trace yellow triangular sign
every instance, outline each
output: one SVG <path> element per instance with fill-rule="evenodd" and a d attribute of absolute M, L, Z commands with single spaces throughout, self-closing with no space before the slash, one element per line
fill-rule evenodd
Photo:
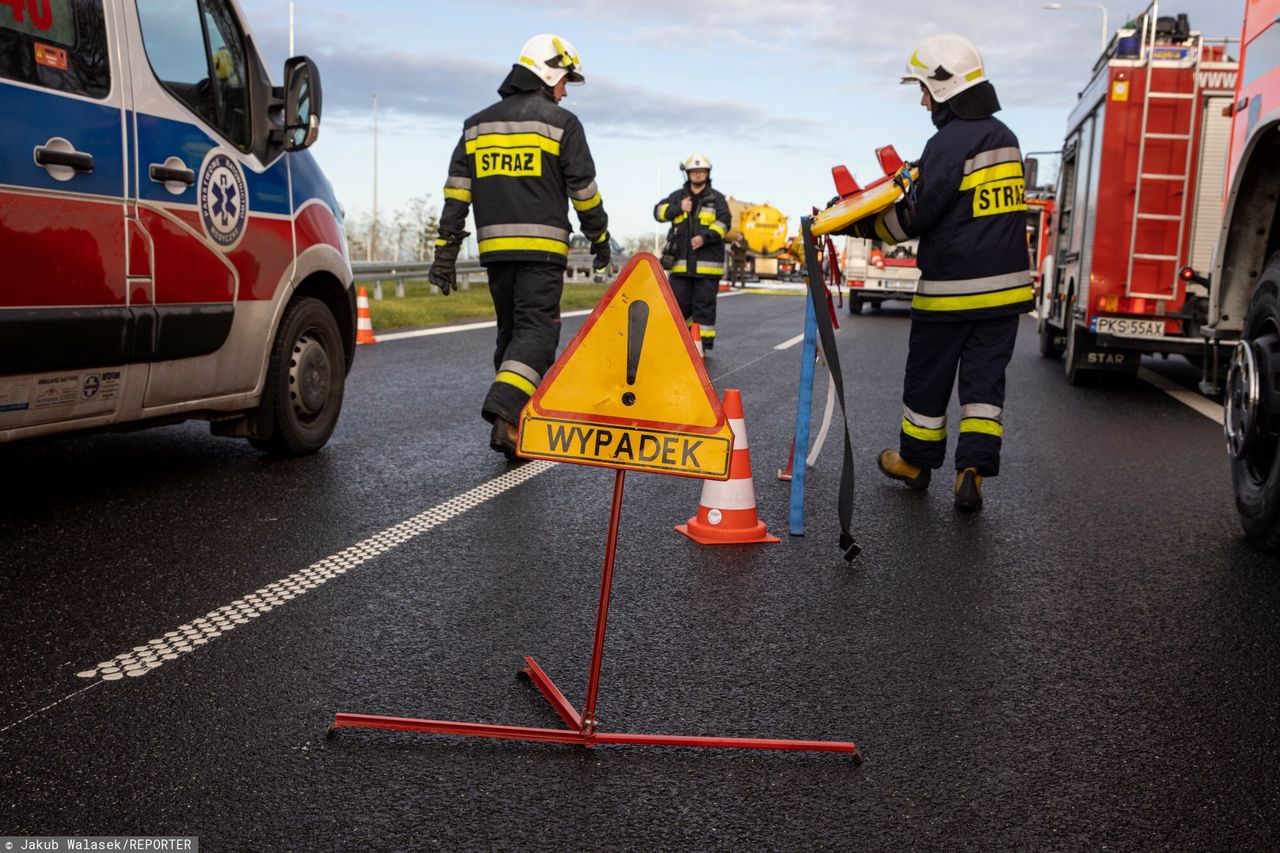
<path fill-rule="evenodd" d="M 521 414 L 518 449 L 521 456 L 721 480 L 728 478 L 733 437 L 718 398 L 693 345 L 681 313 L 656 258 L 640 252 L 626 266 L 547 375 Z"/>

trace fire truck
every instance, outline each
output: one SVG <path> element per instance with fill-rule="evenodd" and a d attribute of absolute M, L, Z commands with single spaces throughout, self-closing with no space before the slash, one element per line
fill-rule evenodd
<path fill-rule="evenodd" d="M 1226 379 L 1224 419 L 1235 499 L 1242 526 L 1249 540 L 1267 551 L 1280 551 L 1280 205 L 1280 28 L 1280 0 L 1248 0 L 1241 39 L 1241 70 L 1233 101 L 1229 104 L 1230 144 L 1227 162 L 1227 195 L 1210 274 L 1195 266 L 1184 271 L 1186 278 L 1209 285 L 1208 311 L 1202 330 L 1208 347 L 1217 341 L 1236 340 Z"/>
<path fill-rule="evenodd" d="M 1210 290 L 1203 282 L 1179 274 L 1184 267 L 1208 268 L 1220 226 L 1225 156 L 1232 124 L 1223 111 L 1232 104 L 1239 64 L 1228 53 L 1228 40 L 1208 41 L 1191 28 L 1185 15 L 1162 17 L 1156 2 L 1112 37 L 1068 121 L 1056 199 L 1052 270 L 1038 291 L 1040 351 L 1047 358 L 1062 358 L 1070 384 L 1088 383 L 1102 371 L 1137 372 L 1143 353 L 1179 353 L 1204 363 L 1209 374 L 1230 355 L 1226 341 L 1207 342 L 1201 331 L 1211 323 Z"/>
<path fill-rule="evenodd" d="M 283 86 L 274 86 L 236 0 L 195 0 L 183 4 L 116 0 L 5 0 L 0 6 L 0 257 L 0 443 L 75 431 L 132 428 L 204 417 L 215 434 L 243 437 L 261 449 L 285 455 L 311 454 L 325 444 L 336 424 L 354 351 L 355 303 L 340 204 L 308 149 L 318 135 L 321 99 L 318 70 L 305 56 L 285 61 Z"/>

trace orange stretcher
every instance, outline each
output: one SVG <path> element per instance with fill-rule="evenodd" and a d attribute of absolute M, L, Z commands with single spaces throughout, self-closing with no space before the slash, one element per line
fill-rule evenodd
<path fill-rule="evenodd" d="M 837 232 L 860 220 L 875 215 L 891 206 L 904 197 L 904 188 L 919 178 L 919 170 L 911 163 L 904 163 L 891 145 L 876 149 L 876 154 L 885 175 L 866 187 L 860 187 L 843 164 L 832 169 L 839 200 L 814 216 L 811 228 L 815 237 Z"/>

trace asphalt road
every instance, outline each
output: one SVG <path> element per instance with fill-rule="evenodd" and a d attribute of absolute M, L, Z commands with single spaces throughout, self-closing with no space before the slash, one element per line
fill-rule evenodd
<path fill-rule="evenodd" d="M 1277 849 L 1280 834 L 1280 562 L 1249 549 L 1236 523 L 1220 427 L 1145 382 L 1069 388 L 1058 363 L 1040 360 L 1028 317 L 1010 370 L 1003 475 L 987 482 L 984 513 L 957 516 L 946 475 L 921 495 L 879 478 L 874 454 L 896 441 L 907 328 L 905 309 L 847 319 L 839 335 L 858 470 L 854 529 L 865 553 L 849 566 L 837 550 L 838 441 L 832 436 L 809 478 L 807 536 L 786 535 L 787 488 L 772 475 L 787 459 L 801 348 L 774 349 L 801 331 L 802 299 L 748 294 L 722 299 L 709 371 L 718 388 L 742 389 L 760 513 L 781 544 L 699 547 L 671 530 L 698 508 L 699 482 L 656 475 L 628 474 L 598 714 L 602 731 L 854 740 L 866 763 L 833 754 L 610 746 L 594 749 L 352 729 L 324 738 L 335 711 L 552 726 L 556 717 L 515 670 L 532 653 L 579 708 L 584 698 L 613 472 L 576 465 L 507 467 L 489 448 L 478 408 L 491 372 L 492 329 L 393 341 L 360 349 L 337 434 L 315 458 L 274 461 L 199 424 L 0 448 L 0 577 L 5 639 L 0 664 L 0 834 L 198 834 L 203 850 L 476 849 Z M 1195 378 L 1172 361 L 1150 365 L 1181 382 Z"/>

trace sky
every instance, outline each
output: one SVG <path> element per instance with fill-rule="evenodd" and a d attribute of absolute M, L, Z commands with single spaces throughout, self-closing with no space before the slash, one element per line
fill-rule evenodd
<path fill-rule="evenodd" d="M 322 127 L 313 151 L 351 217 L 371 212 L 374 199 L 373 94 L 378 95 L 377 192 L 380 221 L 418 195 L 439 206 L 448 163 L 465 118 L 499 99 L 495 92 L 528 36 L 555 33 L 572 41 L 582 60 L 586 85 L 571 88 L 563 102 L 584 124 L 612 234 L 619 239 L 656 234 L 651 208 L 683 181 L 678 164 L 696 150 L 710 157 L 714 187 L 746 202 L 772 204 L 790 217 L 790 227 L 834 194 L 830 167 L 844 163 L 863 184 L 879 176 L 874 149 L 891 143 L 905 159 L 915 159 L 934 130 L 915 86 L 900 86 L 899 76 L 916 41 L 935 32 L 958 32 L 975 41 L 1004 108 L 998 115 L 1018 136 L 1024 152 L 1059 150 L 1068 116 L 1099 54 L 1104 18 L 1098 8 L 1049 11 L 1028 0 L 898 0 L 776 0 L 757 2 L 651 0 L 643 5 L 580 0 L 554 2 L 393 0 L 357 4 L 344 0 L 296 0 L 295 51 L 318 62 L 323 86 Z M 240 0 L 277 84 L 288 52 L 288 0 Z M 1206 38 L 1239 38 L 1245 0 L 1189 0 L 1160 4 L 1161 16 L 1185 12 Z M 1147 8 L 1142 2 L 1107 2 L 1111 31 Z M 1041 176 L 1057 170 L 1046 161 Z"/>

